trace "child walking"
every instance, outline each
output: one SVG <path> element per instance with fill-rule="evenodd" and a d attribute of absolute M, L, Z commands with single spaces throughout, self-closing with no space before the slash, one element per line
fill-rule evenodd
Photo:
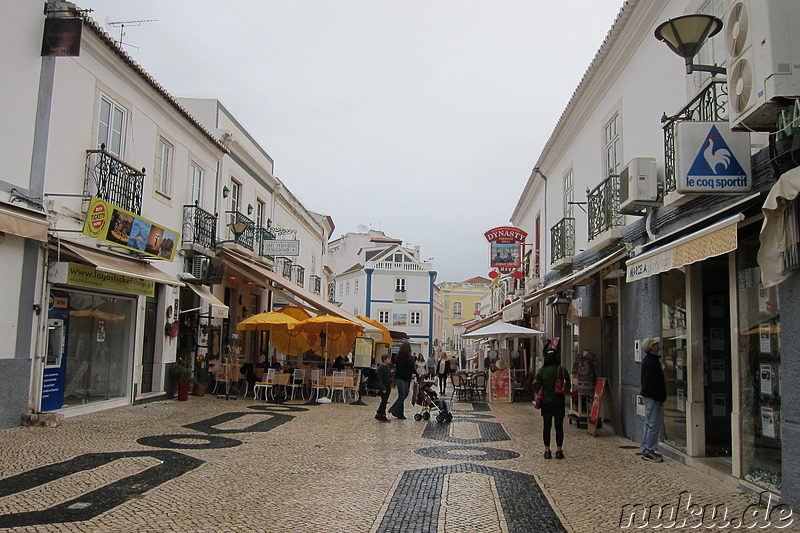
<path fill-rule="evenodd" d="M 386 415 L 386 407 L 391 390 L 392 383 L 391 368 L 390 366 L 391 354 L 386 353 L 381 356 L 381 363 L 377 369 L 377 385 L 380 392 L 381 401 L 379 405 L 375 419 L 381 422 L 390 422 Z"/>

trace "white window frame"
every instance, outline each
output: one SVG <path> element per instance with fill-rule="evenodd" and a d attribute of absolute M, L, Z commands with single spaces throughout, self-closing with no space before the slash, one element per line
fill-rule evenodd
<path fill-rule="evenodd" d="M 266 205 L 264 201 L 257 197 L 256 202 L 256 227 L 265 227 L 264 222 L 265 218 L 264 217 L 265 209 Z"/>
<path fill-rule="evenodd" d="M 354 294 L 358 294 L 359 290 L 359 280 L 354 280 Z"/>
<path fill-rule="evenodd" d="M 409 325 L 420 325 L 421 323 L 421 314 L 423 314 L 419 311 L 410 311 L 409 314 Z"/>
<path fill-rule="evenodd" d="M 105 150 L 119 158 L 123 159 L 125 137 L 125 131 L 127 123 L 128 110 L 106 95 L 101 93 L 98 114 L 98 139 L 97 146 L 105 145 Z M 108 104 L 109 114 L 106 124 L 103 120 L 103 108 L 104 104 Z M 114 117 L 116 111 L 121 118 L 119 127 L 114 127 Z M 114 137 L 115 132 L 118 136 L 118 147 L 116 145 L 117 141 Z"/>
<path fill-rule="evenodd" d="M 609 120 L 605 122 L 603 129 L 603 137 L 605 149 L 604 154 L 604 160 L 606 167 L 606 177 L 613 175 L 618 175 L 623 164 L 622 143 L 622 124 L 619 110 L 617 109 L 612 114 Z"/>
<path fill-rule="evenodd" d="M 406 278 L 396 278 L 395 281 L 395 292 L 406 292 Z"/>
<path fill-rule="evenodd" d="M 238 213 L 240 212 L 241 198 L 242 185 L 235 179 L 231 178 L 230 183 L 231 212 Z"/>
<path fill-rule="evenodd" d="M 378 315 L 378 321 L 382 324 L 388 324 L 390 323 L 391 317 L 390 311 L 386 310 L 379 310 Z"/>
<path fill-rule="evenodd" d="M 174 166 L 174 145 L 162 136 L 159 136 L 154 177 L 155 190 L 159 193 L 170 198 L 172 189 Z"/>
<path fill-rule="evenodd" d="M 189 167 L 189 181 L 188 185 L 189 189 L 189 204 L 194 205 L 202 206 L 202 195 L 204 171 L 201 165 L 192 160 L 191 159 Z"/>
<path fill-rule="evenodd" d="M 349 295 L 350 293 L 350 282 L 349 280 L 345 282 L 345 295 Z"/>
<path fill-rule="evenodd" d="M 453 318 L 461 318 L 462 316 L 462 304 L 460 301 L 456 301 L 454 302 L 453 303 Z"/>
<path fill-rule="evenodd" d="M 571 167 L 564 176 L 564 187 L 563 206 L 564 218 L 574 218 L 574 171 Z"/>

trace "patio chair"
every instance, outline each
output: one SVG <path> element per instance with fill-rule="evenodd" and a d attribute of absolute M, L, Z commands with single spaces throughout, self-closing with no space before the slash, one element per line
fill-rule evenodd
<path fill-rule="evenodd" d="M 485 373 L 481 372 L 474 375 L 472 379 L 473 391 L 473 398 L 478 399 L 485 401 L 486 399 L 486 386 L 487 382 Z"/>
<path fill-rule="evenodd" d="M 274 368 L 267 369 L 266 375 L 264 381 L 256 382 L 254 388 L 254 399 L 259 399 L 259 391 L 263 391 L 265 402 L 268 398 L 268 393 L 274 397 L 273 389 L 275 381 L 275 374 L 276 372 Z"/>
<path fill-rule="evenodd" d="M 358 401 L 360 397 L 361 373 L 361 369 L 355 369 L 352 374 L 352 385 L 346 385 L 345 389 L 348 394 L 352 394 L 353 398 L 353 401 Z"/>
<path fill-rule="evenodd" d="M 322 395 L 327 395 L 327 387 L 325 384 L 325 380 L 321 370 L 317 369 L 311 369 L 311 399 L 315 400 L 319 400 Z"/>
<path fill-rule="evenodd" d="M 346 401 L 346 388 L 346 372 L 342 371 L 334 371 L 332 375 L 331 385 L 330 392 L 330 399 L 333 400 L 336 392 L 339 391 L 341 395 L 343 403 Z"/>
<path fill-rule="evenodd" d="M 452 387 L 451 398 L 451 404 L 456 396 L 459 399 L 463 399 L 465 395 L 464 383 L 462 381 L 462 377 L 459 373 L 450 374 Z"/>
<path fill-rule="evenodd" d="M 303 390 L 304 386 L 304 379 L 305 371 L 302 369 L 295 369 L 291 379 L 287 386 L 291 389 L 291 400 L 295 400 L 294 399 L 295 392 L 299 389 L 301 399 L 304 399 L 304 394 Z"/>

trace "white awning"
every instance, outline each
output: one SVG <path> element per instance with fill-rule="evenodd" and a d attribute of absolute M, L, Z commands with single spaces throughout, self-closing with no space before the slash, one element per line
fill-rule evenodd
<path fill-rule="evenodd" d="M 229 308 L 215 296 L 211 292 L 207 286 L 191 283 L 186 283 L 186 286 L 198 295 L 211 309 L 211 318 L 227 318 L 229 313 Z M 201 315 L 204 308 L 181 311 L 181 313 L 192 311 L 201 310 Z"/>
<path fill-rule="evenodd" d="M 757 261 L 761 271 L 762 284 L 765 288 L 778 284 L 789 276 L 790 272 L 784 272 L 783 263 L 783 255 L 792 243 L 788 242 L 787 236 L 785 214 L 788 202 L 793 201 L 800 193 L 800 167 L 795 167 L 782 175 L 773 186 L 768 195 L 762 208 L 764 219 L 760 234 L 760 246 L 757 256 Z"/>
<path fill-rule="evenodd" d="M 519 299 L 502 308 L 502 318 L 503 322 L 509 322 L 518 321 L 523 319 L 523 300 Z"/>
<path fill-rule="evenodd" d="M 88 263 L 94 266 L 98 271 L 148 280 L 172 286 L 184 286 L 183 282 L 142 260 L 102 251 L 89 249 L 75 243 L 68 243 L 61 240 L 61 245 L 69 250 Z"/>
<path fill-rule="evenodd" d="M 44 214 L 33 213 L 7 206 L 0 206 L 0 231 L 21 237 L 37 240 L 43 242 L 47 242 L 48 238 L 48 222 Z"/>
<path fill-rule="evenodd" d="M 727 218 L 698 231 L 639 255 L 627 261 L 626 266 L 627 275 L 626 282 L 636 281 L 641 279 L 736 250 L 738 244 L 737 233 L 737 225 L 745 216 L 740 213 L 732 217 Z"/>

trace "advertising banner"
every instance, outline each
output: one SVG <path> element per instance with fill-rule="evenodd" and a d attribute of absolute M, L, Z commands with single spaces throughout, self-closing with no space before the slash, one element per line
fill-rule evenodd
<path fill-rule="evenodd" d="M 173 261 L 178 244 L 178 233 L 159 225 L 96 197 L 92 197 L 88 213 L 84 223 L 83 234 L 96 239 L 101 240 L 133 250 L 141 254 Z"/>
<path fill-rule="evenodd" d="M 522 245 L 523 245 L 528 233 L 518 228 L 507 226 L 490 229 L 484 235 L 490 245 L 490 267 L 496 269 L 502 273 L 510 273 L 521 268 Z"/>

